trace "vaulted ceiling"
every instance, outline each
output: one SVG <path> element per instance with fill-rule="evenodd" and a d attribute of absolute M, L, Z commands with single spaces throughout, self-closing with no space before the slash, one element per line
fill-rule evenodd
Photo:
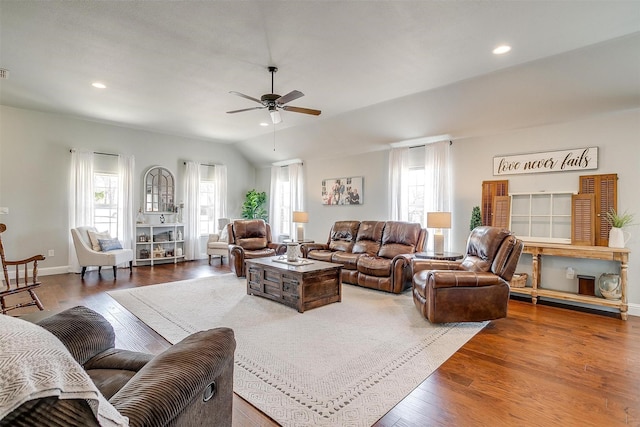
<path fill-rule="evenodd" d="M 234 144 L 256 165 L 292 158 L 345 155 L 384 148 L 391 142 L 443 134 L 460 138 L 568 120 L 625 109 L 640 108 L 640 1 L 215 1 L 189 2 L 53 1 L 45 2 L 0 0 L 0 68 L 9 69 L 9 79 L 0 80 L 0 104 L 52 112 L 170 134 Z M 270 119 L 265 109 L 227 115 L 226 111 L 257 106 L 253 101 L 228 93 L 234 90 L 257 98 L 272 91 L 267 65 L 276 65 L 275 92 L 282 95 L 296 89 L 306 94 L 290 104 L 322 110 L 320 117 L 282 111 L 283 122 L 275 126 L 259 126 Z M 493 48 L 506 42 L 514 49 L 501 57 L 491 54 Z M 90 86 L 97 80 L 108 86 L 101 90 Z"/>

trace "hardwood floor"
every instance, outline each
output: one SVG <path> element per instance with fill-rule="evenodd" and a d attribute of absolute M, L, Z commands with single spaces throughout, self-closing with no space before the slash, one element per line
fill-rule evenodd
<path fill-rule="evenodd" d="M 375 424 L 379 427 L 434 426 L 578 426 L 640 426 L 640 318 L 632 316 L 626 322 L 616 318 L 512 300 L 507 318 L 493 321 Z M 206 261 L 198 261 L 149 267 L 136 267 L 130 275 L 128 270 L 120 269 L 114 281 L 111 269 L 106 269 L 100 277 L 96 271 L 88 272 L 83 282 L 76 274 L 41 276 L 43 285 L 37 292 L 48 311 L 55 312 L 77 305 L 85 305 L 104 315 L 115 327 L 118 347 L 157 354 L 170 345 L 107 295 L 106 291 L 228 273 L 228 266 L 209 266 Z M 273 426 L 277 424 L 239 397 L 234 395 L 233 426 Z M 21 311 L 34 312 L 33 307 Z"/>

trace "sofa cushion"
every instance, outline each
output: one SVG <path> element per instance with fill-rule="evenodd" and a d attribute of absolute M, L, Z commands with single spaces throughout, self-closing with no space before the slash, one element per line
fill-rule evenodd
<path fill-rule="evenodd" d="M 327 262 L 332 262 L 332 257 L 334 254 L 334 252 L 330 250 L 313 250 L 309 252 L 307 257 L 310 259 Z"/>
<path fill-rule="evenodd" d="M 391 267 L 392 261 L 391 259 L 374 256 L 366 254 L 362 254 L 358 259 L 357 268 L 360 273 L 372 276 L 381 277 L 389 277 L 391 274 Z"/>
<path fill-rule="evenodd" d="M 357 253 L 339 252 L 335 252 L 331 258 L 331 262 L 343 264 L 343 268 L 349 270 L 357 270 L 357 262 L 359 258 L 362 254 Z"/>
<path fill-rule="evenodd" d="M 411 254 L 417 251 L 416 247 L 420 237 L 421 229 L 421 225 L 417 223 L 391 221 L 387 221 L 382 238 L 382 244 L 378 253 L 379 257 L 389 258 L 391 259 L 400 254 Z"/>
<path fill-rule="evenodd" d="M 244 253 L 244 258 L 246 259 L 250 259 L 266 257 L 275 256 L 277 252 L 273 249 L 269 248 L 261 248 L 263 249 L 253 250 L 246 250 Z"/>
<path fill-rule="evenodd" d="M 352 252 L 355 253 L 366 253 L 372 255 L 376 255 L 379 251 L 385 226 L 385 222 L 381 221 L 363 221 L 360 225 L 354 246 Z"/>
<path fill-rule="evenodd" d="M 105 252 L 114 250 L 118 250 L 123 249 L 121 242 L 117 239 L 98 239 L 99 244 L 101 251 Z"/>
<path fill-rule="evenodd" d="M 328 244 L 330 250 L 335 251 L 351 252 L 360 224 L 358 221 L 336 221 L 333 226 L 330 233 Z"/>

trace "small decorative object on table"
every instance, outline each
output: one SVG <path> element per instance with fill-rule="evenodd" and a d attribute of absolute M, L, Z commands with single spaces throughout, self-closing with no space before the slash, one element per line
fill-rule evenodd
<path fill-rule="evenodd" d="M 163 214 L 161 214 L 159 220 L 160 218 L 160 223 L 164 224 L 165 222 L 165 218 Z"/>
<path fill-rule="evenodd" d="M 620 278 L 619 274 L 609 273 L 603 273 L 600 277 L 598 281 L 598 286 L 601 294 L 604 298 L 612 300 L 617 300 L 621 298 L 622 292 Z"/>
<path fill-rule="evenodd" d="M 141 249 L 140 251 L 139 258 L 142 259 L 148 259 L 150 255 L 148 249 Z"/>
<path fill-rule="evenodd" d="M 287 243 L 287 261 L 292 262 L 293 262 L 297 261 L 298 257 L 298 243 Z"/>
<path fill-rule="evenodd" d="M 528 275 L 527 273 L 514 273 L 510 282 L 509 283 L 510 286 L 516 288 L 521 288 L 525 287 L 527 281 Z"/>

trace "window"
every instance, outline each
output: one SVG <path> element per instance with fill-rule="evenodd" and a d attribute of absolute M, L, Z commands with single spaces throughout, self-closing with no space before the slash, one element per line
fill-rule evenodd
<path fill-rule="evenodd" d="M 110 235 L 115 238 L 118 234 L 118 176 L 116 173 L 94 172 L 94 226 L 100 231 L 108 230 Z"/>
<path fill-rule="evenodd" d="M 218 199 L 216 192 L 215 171 L 215 166 L 204 165 L 200 165 L 199 205 L 199 228 L 198 230 L 200 235 L 206 235 L 218 232 L 217 226 L 216 203 Z"/>
<path fill-rule="evenodd" d="M 425 172 L 424 167 L 415 167 L 409 169 L 408 178 L 408 184 L 407 188 L 408 194 L 408 221 L 424 224 L 425 214 L 425 187 L 424 183 L 425 177 Z"/>

